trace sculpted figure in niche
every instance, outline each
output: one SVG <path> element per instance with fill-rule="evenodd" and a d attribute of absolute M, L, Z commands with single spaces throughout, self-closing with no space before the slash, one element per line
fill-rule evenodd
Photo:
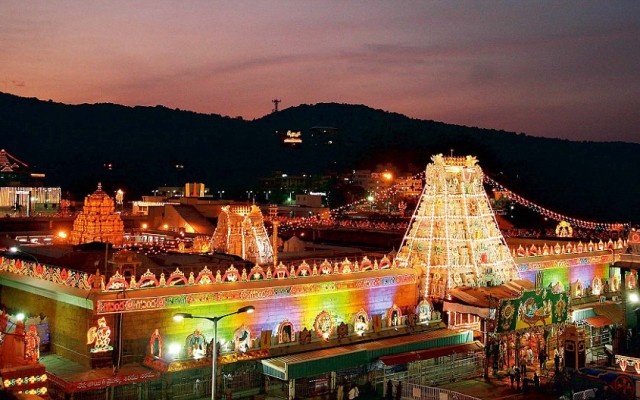
<path fill-rule="evenodd" d="M 40 338 L 37 332 L 35 325 L 30 325 L 29 329 L 25 336 L 25 358 L 28 363 L 36 363 L 40 356 L 39 348 L 40 342 Z"/>
<path fill-rule="evenodd" d="M 338 338 L 343 338 L 347 336 L 348 332 L 348 326 L 343 322 L 341 322 L 339 326 L 338 324 L 337 330 L 337 334 Z"/>
<path fill-rule="evenodd" d="M 299 334 L 299 343 L 302 344 L 306 344 L 311 343 L 311 332 L 305 327 Z"/>

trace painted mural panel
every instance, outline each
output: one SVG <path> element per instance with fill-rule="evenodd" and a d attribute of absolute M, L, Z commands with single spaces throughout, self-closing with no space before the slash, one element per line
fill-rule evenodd
<path fill-rule="evenodd" d="M 530 328 L 536 326 L 542 326 L 568 322 L 568 311 L 569 299 L 567 293 L 561 293 L 555 294 L 548 288 L 544 288 L 530 291 L 525 291 L 520 298 L 514 299 L 501 300 L 499 305 L 498 326 L 497 328 L 499 332 L 505 332 Z"/>

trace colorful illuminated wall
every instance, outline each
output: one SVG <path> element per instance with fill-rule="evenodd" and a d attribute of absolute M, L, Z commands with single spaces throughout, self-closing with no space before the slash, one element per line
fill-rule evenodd
<path fill-rule="evenodd" d="M 125 345 L 125 351 L 145 355 L 150 335 L 158 328 L 166 347 L 171 343 L 183 343 L 186 337 L 197 329 L 210 341 L 212 336 L 213 322 L 201 319 L 186 319 L 180 322 L 173 322 L 172 315 L 177 312 L 186 312 L 199 316 L 218 316 L 233 312 L 246 305 L 253 305 L 256 310 L 251 314 L 238 314 L 227 317 L 219 322 L 218 327 L 219 338 L 223 343 L 232 340 L 234 332 L 244 324 L 249 330 L 257 348 L 262 331 L 272 330 L 272 337 L 277 336 L 277 325 L 287 320 L 293 324 L 294 331 L 298 333 L 305 328 L 313 332 L 315 319 L 323 311 L 330 313 L 336 326 L 343 322 L 350 325 L 348 335 L 354 334 L 352 324 L 357 313 L 362 309 L 367 313 L 370 319 L 375 315 L 379 315 L 386 322 L 387 313 L 394 305 L 409 312 L 414 312 L 417 304 L 417 287 L 413 278 L 404 283 L 351 290 L 311 293 L 288 297 L 264 299 L 246 299 L 241 301 L 225 302 L 214 305 L 185 305 L 181 307 L 123 314 L 124 321 L 123 325 Z M 314 333 L 311 339 L 316 340 L 321 339 Z"/>
<path fill-rule="evenodd" d="M 550 285 L 554 285 L 558 282 L 562 283 L 567 290 L 572 283 L 576 282 L 579 278 L 585 288 L 591 286 L 593 280 L 596 276 L 601 278 L 603 282 L 610 278 L 610 273 L 619 274 L 619 269 L 610 269 L 610 263 L 605 263 L 601 264 L 588 264 L 576 265 L 568 267 L 563 267 L 544 269 L 543 274 L 542 286 L 546 287 Z M 535 282 L 538 271 L 534 270 L 532 271 L 524 271 L 520 272 L 521 277 L 530 281 Z"/>

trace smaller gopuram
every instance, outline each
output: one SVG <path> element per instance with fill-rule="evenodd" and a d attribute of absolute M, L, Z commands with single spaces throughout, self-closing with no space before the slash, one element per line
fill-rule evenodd
<path fill-rule="evenodd" d="M 265 265 L 273 262 L 273 248 L 265 228 L 261 211 L 256 205 L 249 206 L 226 206 L 222 208 L 218 218 L 217 226 L 212 237 L 212 247 L 214 250 L 239 256 L 246 260 L 253 262 L 259 265 Z"/>
<path fill-rule="evenodd" d="M 115 245 L 120 245 L 123 243 L 124 229 L 124 224 L 119 214 L 115 212 L 114 200 L 103 191 L 100 182 L 96 191 L 85 198 L 83 210 L 75 219 L 73 225 L 73 229 L 70 235 L 70 243 L 76 245 L 95 241 L 111 243 Z"/>

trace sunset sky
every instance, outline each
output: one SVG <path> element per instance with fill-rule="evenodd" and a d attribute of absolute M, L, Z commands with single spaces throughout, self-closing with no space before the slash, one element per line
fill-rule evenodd
<path fill-rule="evenodd" d="M 0 5 L 0 91 L 68 103 L 112 102 L 128 105 L 156 105 L 253 119 L 271 112 L 273 98 L 282 99 L 281 108 L 323 102 L 363 104 L 417 118 L 526 133 L 531 135 L 584 140 L 611 140 L 640 141 L 640 1 L 588 1 L 384 1 L 43 1 L 1 0 Z"/>

